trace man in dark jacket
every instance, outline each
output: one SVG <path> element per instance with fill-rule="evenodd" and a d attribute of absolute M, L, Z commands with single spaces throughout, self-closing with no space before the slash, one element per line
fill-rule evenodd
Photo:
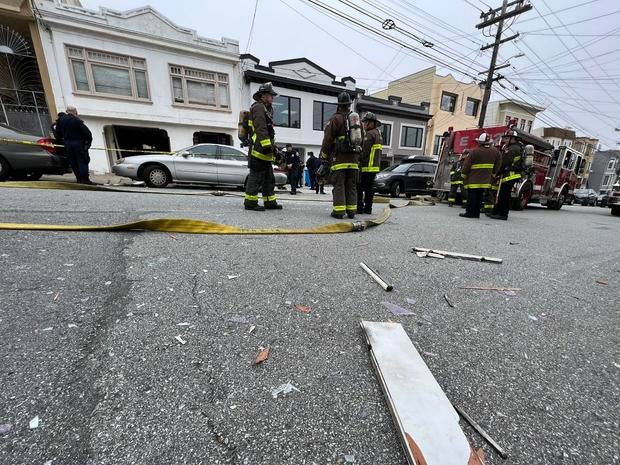
<path fill-rule="evenodd" d="M 299 179 L 299 169 L 302 164 L 301 158 L 296 150 L 294 150 L 291 144 L 287 144 L 286 161 L 287 168 L 289 176 L 289 180 L 291 187 L 291 195 L 296 195 L 297 191 L 298 183 Z"/>
<path fill-rule="evenodd" d="M 507 140 L 501 153 L 500 162 L 497 166 L 494 172 L 494 177 L 498 183 L 497 203 L 495 202 L 492 213 L 488 216 L 494 219 L 507 220 L 510 208 L 511 194 L 514 185 L 522 176 L 522 168 L 524 153 L 524 147 L 516 131 L 510 130 L 507 136 Z"/>
<path fill-rule="evenodd" d="M 273 98 L 276 94 L 270 81 L 261 85 L 258 90 L 253 96 L 255 103 L 251 106 L 248 124 L 251 142 L 248 151 L 248 165 L 250 172 L 247 179 L 244 206 L 246 210 L 261 211 L 268 209 L 276 210 L 283 207 L 277 203 L 275 192 L 275 177 L 273 171 L 273 163 L 276 151 L 275 142 L 275 133 L 273 127 L 273 111 L 272 106 Z M 262 194 L 264 206 L 258 205 L 258 195 L 260 191 Z"/>
<path fill-rule="evenodd" d="M 481 133 L 477 140 L 479 147 L 471 151 L 469 156 L 465 160 L 461 171 L 464 179 L 464 185 L 467 189 L 468 202 L 465 213 L 462 213 L 458 216 L 469 218 L 479 218 L 483 194 L 485 189 L 490 189 L 492 184 L 492 174 L 499 163 L 499 153 L 497 149 L 491 146 L 491 139 L 487 133 Z"/>
<path fill-rule="evenodd" d="M 308 154 L 309 156 L 306 162 L 306 168 L 308 171 L 309 176 L 310 180 L 310 189 L 315 191 L 316 187 L 316 171 L 315 167 L 316 157 L 315 157 L 313 152 L 309 152 Z"/>
<path fill-rule="evenodd" d="M 349 218 L 354 218 L 357 208 L 357 195 L 356 188 L 359 167 L 358 163 L 359 153 L 347 140 L 346 121 L 349 115 L 352 102 L 349 93 L 343 92 L 338 97 L 338 103 L 337 112 L 331 117 L 324 130 L 324 135 L 320 157 L 330 162 L 331 168 L 331 182 L 333 186 L 333 209 L 330 215 L 335 218 L 342 219 L 346 213 Z"/>
<path fill-rule="evenodd" d="M 88 150 L 92 143 L 92 135 L 90 130 L 78 116 L 77 109 L 73 106 L 68 106 L 65 115 L 60 117 L 57 121 L 54 134 L 64 141 L 64 151 L 69 160 L 73 172 L 78 183 L 83 184 L 95 184 L 89 180 L 89 172 L 88 165 L 90 161 Z"/>
<path fill-rule="evenodd" d="M 382 136 L 378 128 L 382 124 L 372 112 L 367 112 L 362 120 L 365 132 L 360 161 L 360 180 L 357 186 L 357 214 L 371 214 L 374 195 L 374 182 L 376 175 L 380 170 L 382 151 Z"/>

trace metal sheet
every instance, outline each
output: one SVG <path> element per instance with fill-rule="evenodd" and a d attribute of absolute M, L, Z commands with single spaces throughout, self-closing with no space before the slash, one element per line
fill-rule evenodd
<path fill-rule="evenodd" d="M 410 465 L 468 465 L 471 455 L 471 448 L 459 424 L 459 416 L 400 324 L 392 323 L 362 321 L 361 325 L 365 333 L 373 362 L 400 435 Z M 414 441 L 419 453 L 413 450 L 407 440 L 407 434 Z"/>

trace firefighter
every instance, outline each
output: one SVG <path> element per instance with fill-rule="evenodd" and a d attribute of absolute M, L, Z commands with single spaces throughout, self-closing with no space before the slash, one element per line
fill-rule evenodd
<path fill-rule="evenodd" d="M 469 150 L 466 149 L 452 164 L 450 174 L 450 182 L 451 188 L 448 197 L 448 204 L 450 208 L 456 203 L 458 204 L 459 196 L 462 204 L 466 203 L 466 200 L 463 185 L 462 169 L 464 158 L 469 154 Z M 461 194 L 458 193 L 459 187 L 461 188 Z"/>
<path fill-rule="evenodd" d="M 333 209 L 330 215 L 335 218 L 342 219 L 346 213 L 349 218 L 354 218 L 357 210 L 357 196 L 356 189 L 358 174 L 358 163 L 359 153 L 350 142 L 350 135 L 346 131 L 348 118 L 351 108 L 351 97 L 347 92 L 343 92 L 338 95 L 337 106 L 337 112 L 331 117 L 324 130 L 324 136 L 320 155 L 321 159 L 329 161 L 331 170 L 331 182 L 333 186 Z"/>
<path fill-rule="evenodd" d="M 523 175 L 524 147 L 517 132 L 511 129 L 507 135 L 507 141 L 503 148 L 501 155 L 501 161 L 494 172 L 494 176 L 498 181 L 498 189 L 497 198 L 492 213 L 488 216 L 494 219 L 507 220 L 510 208 L 511 194 L 514 185 Z"/>
<path fill-rule="evenodd" d="M 465 213 L 461 213 L 459 216 L 467 218 L 479 218 L 483 194 L 485 189 L 491 189 L 492 175 L 494 170 L 499 162 L 499 153 L 497 149 L 491 145 L 491 140 L 489 135 L 483 132 L 477 139 L 479 147 L 470 152 L 469 156 L 464 160 L 462 171 L 464 181 L 464 185 L 467 189 L 468 202 Z"/>
<path fill-rule="evenodd" d="M 374 182 L 376 175 L 380 170 L 382 151 L 382 136 L 378 128 L 382 124 L 372 112 L 367 112 L 362 120 L 363 126 L 365 133 L 360 162 L 360 180 L 357 186 L 357 214 L 371 214 L 374 194 Z"/>
<path fill-rule="evenodd" d="M 277 150 L 274 142 L 273 113 L 272 105 L 273 99 L 277 94 L 274 90 L 271 81 L 261 85 L 258 90 L 253 96 L 255 103 L 251 106 L 248 124 L 251 142 L 248 151 L 248 165 L 250 172 L 247 179 L 244 205 L 246 210 L 262 211 L 266 209 L 277 210 L 283 207 L 277 203 L 275 192 L 275 179 L 272 165 Z M 261 191 L 264 205 L 263 207 L 258 204 L 258 195 Z"/>

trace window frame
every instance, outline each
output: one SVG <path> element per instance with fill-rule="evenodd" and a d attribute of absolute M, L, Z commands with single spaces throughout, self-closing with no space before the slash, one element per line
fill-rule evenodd
<path fill-rule="evenodd" d="M 400 127 L 399 140 L 399 149 L 406 150 L 423 150 L 424 145 L 425 127 L 421 125 L 407 124 L 401 123 Z M 420 139 L 420 147 L 416 147 L 402 146 L 402 134 L 404 128 L 412 128 L 421 129 L 422 133 Z"/>
<path fill-rule="evenodd" d="M 73 94 L 86 96 L 108 98 L 144 103 L 152 103 L 148 66 L 146 58 L 117 53 L 112 53 L 107 51 L 64 43 L 65 53 L 72 85 Z M 128 71 L 131 96 L 96 91 L 96 85 L 92 68 L 92 64 L 104 67 Z M 89 90 L 78 89 L 76 78 L 73 66 L 73 62 L 79 62 L 83 63 Z M 99 53 L 124 58 L 128 60 L 128 65 L 113 64 L 88 57 L 88 52 Z M 145 75 L 146 89 L 148 94 L 148 98 L 138 97 L 138 89 L 135 71 L 143 72 Z M 70 49 L 82 50 L 82 57 L 75 57 L 70 55 Z M 144 62 L 144 67 L 136 66 L 133 60 L 138 60 Z"/>
<path fill-rule="evenodd" d="M 333 105 L 337 108 L 337 102 L 326 102 L 317 100 L 313 100 L 313 123 L 312 121 L 314 131 L 324 131 L 325 126 L 329 120 L 325 121 L 324 118 L 325 109 L 324 111 L 324 105 Z M 322 128 L 320 129 L 316 129 L 315 127 L 314 114 L 314 105 L 317 104 L 321 104 L 321 123 Z M 300 114 L 301 112 L 301 101 L 300 103 Z M 292 129 L 296 129 L 298 128 L 294 128 Z M 300 123 L 301 125 L 301 120 Z"/>
<path fill-rule="evenodd" d="M 168 72 L 172 106 L 177 107 L 198 109 L 214 111 L 232 112 L 231 107 L 231 87 L 230 76 L 228 73 L 203 69 L 191 66 L 180 65 L 172 63 L 168 63 Z M 190 102 L 187 85 L 187 81 L 214 85 L 214 105 L 208 104 Z M 202 73 L 212 73 L 214 76 L 214 80 L 204 79 L 186 75 L 186 70 L 190 70 Z M 183 95 L 183 102 L 179 102 L 175 98 L 174 78 L 181 80 L 181 88 Z M 228 105 L 224 106 L 220 105 L 220 86 L 223 85 L 228 89 Z M 180 68 L 180 74 L 173 73 L 172 68 Z M 226 80 L 219 80 L 218 75 L 226 76 Z"/>
<path fill-rule="evenodd" d="M 458 94 L 455 94 L 450 92 L 442 91 L 441 95 L 440 100 L 439 110 L 454 114 L 457 108 L 458 96 Z M 442 108 L 442 106 L 444 95 L 449 96 L 454 98 L 454 101 L 452 110 L 446 110 Z"/>
<path fill-rule="evenodd" d="M 464 112 L 466 116 L 477 117 L 480 109 L 481 100 L 470 97 L 467 97 L 466 99 Z M 475 112 L 472 114 L 468 114 L 467 111 L 467 105 L 470 101 L 474 103 L 475 105 Z"/>
<path fill-rule="evenodd" d="M 302 129 L 302 124 L 301 117 L 302 113 L 301 102 L 301 98 L 286 95 L 280 94 L 276 97 L 274 97 L 274 100 L 279 97 L 288 99 L 288 126 L 284 126 L 276 124 L 275 119 L 275 113 L 274 116 L 274 126 L 277 127 L 291 129 Z M 299 101 L 299 127 L 291 127 L 291 115 L 290 110 L 291 104 L 290 106 L 291 99 L 295 99 Z M 314 128 L 314 121 L 313 126 Z"/>
<path fill-rule="evenodd" d="M 432 154 L 433 156 L 438 155 L 440 155 L 441 144 L 443 136 L 444 135 L 439 135 L 435 134 L 434 137 L 433 143 Z M 439 152 L 435 153 L 435 146 L 436 142 L 438 142 L 437 147 Z"/>
<path fill-rule="evenodd" d="M 239 161 L 248 162 L 248 154 L 242 150 L 233 146 L 226 146 L 218 145 L 218 159 L 229 161 Z M 225 152 L 227 149 L 231 149 L 233 153 L 240 155 L 234 160 L 224 158 L 222 157 L 227 156 Z"/>
<path fill-rule="evenodd" d="M 198 144 L 193 146 L 192 146 L 185 150 L 193 158 L 216 160 L 219 156 L 220 150 L 218 146 L 214 144 Z M 214 154 L 199 153 L 195 153 L 190 150 L 194 149 L 198 149 L 203 148 L 212 148 L 215 150 Z M 203 156 L 207 154 L 209 156 Z M 212 159 L 211 157 L 212 154 Z"/>
<path fill-rule="evenodd" d="M 392 144 L 393 138 L 394 127 L 395 125 L 393 121 L 385 121 L 381 119 L 382 127 L 386 124 L 390 125 L 389 143 L 386 144 L 386 140 L 382 140 L 382 146 L 388 148 L 390 148 Z M 383 138 L 383 134 L 381 129 L 378 130 L 381 132 Z"/>
<path fill-rule="evenodd" d="M 531 133 L 533 124 L 533 121 L 531 120 L 527 120 L 527 132 L 530 133 Z"/>
<path fill-rule="evenodd" d="M 607 166 L 607 170 L 612 170 L 616 167 L 615 166 L 616 159 L 610 159 Z"/>

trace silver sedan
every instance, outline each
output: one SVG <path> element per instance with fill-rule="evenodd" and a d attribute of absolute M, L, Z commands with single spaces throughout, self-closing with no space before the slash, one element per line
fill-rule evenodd
<path fill-rule="evenodd" d="M 201 183 L 211 185 L 244 187 L 249 172 L 248 165 L 248 155 L 243 151 L 231 146 L 212 144 L 199 144 L 187 148 L 173 154 L 154 154 L 133 156 L 119 160 L 112 168 L 114 174 L 136 180 L 142 180 L 150 187 L 162 188 L 172 182 L 191 183 Z M 287 175 L 280 169 L 274 166 L 274 172 L 277 186 L 282 186 L 287 183 Z"/>

